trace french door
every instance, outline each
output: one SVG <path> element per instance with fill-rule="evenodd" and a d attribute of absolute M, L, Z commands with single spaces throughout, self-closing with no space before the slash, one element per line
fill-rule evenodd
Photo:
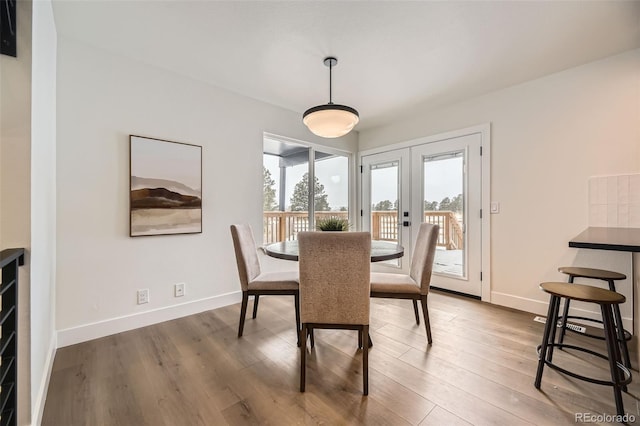
<path fill-rule="evenodd" d="M 481 135 L 477 133 L 365 156 L 362 157 L 362 229 L 371 231 L 373 239 L 396 241 L 405 247 L 405 255 L 400 261 L 374 266 L 378 270 L 399 270 L 408 274 L 412 252 L 417 236 L 419 225 L 424 222 L 433 223 L 439 226 L 438 242 L 431 282 L 432 286 L 475 296 L 481 296 L 481 227 L 482 178 L 481 163 Z"/>
<path fill-rule="evenodd" d="M 394 242 L 405 247 L 405 256 L 400 259 L 374 264 L 374 269 L 397 268 L 407 271 L 410 264 L 407 249 L 411 244 L 410 217 L 410 149 L 400 149 L 378 154 L 362 157 L 362 229 L 371 231 L 372 240 L 378 240 Z"/>

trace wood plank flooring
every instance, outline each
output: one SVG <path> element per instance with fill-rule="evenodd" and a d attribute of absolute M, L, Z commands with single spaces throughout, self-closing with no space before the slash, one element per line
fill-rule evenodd
<path fill-rule="evenodd" d="M 616 414 L 611 388 L 582 382 L 545 368 L 541 391 L 533 386 L 537 363 L 536 346 L 540 343 L 544 325 L 532 321 L 533 315 L 435 291 L 428 296 L 434 343 L 427 347 L 424 326 L 416 326 L 410 301 L 372 299 L 371 316 L 370 396 L 362 396 L 361 356 L 355 330 L 316 330 L 316 345 L 307 358 L 307 392 L 299 393 L 299 350 L 296 345 L 293 297 L 262 296 L 257 319 L 247 318 L 243 339 L 236 339 L 239 304 L 64 348 L 56 353 L 42 424 L 46 426 L 95 425 L 210 425 L 289 424 L 454 425 L 552 425 L 575 424 L 575 413 Z M 555 361 L 577 371 L 608 380 L 607 362 L 587 354 L 556 351 Z M 624 397 L 625 410 L 640 422 L 640 381 L 637 372 Z M 567 339 L 598 350 L 604 343 L 570 333 Z"/>

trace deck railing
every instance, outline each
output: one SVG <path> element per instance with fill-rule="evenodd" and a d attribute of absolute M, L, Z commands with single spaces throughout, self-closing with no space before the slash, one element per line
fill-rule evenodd
<path fill-rule="evenodd" d="M 462 227 L 454 212 L 450 211 L 425 211 L 425 222 L 439 225 L 440 230 L 438 238 L 438 246 L 443 246 L 447 250 L 460 250 L 464 248 L 464 236 Z"/>
<path fill-rule="evenodd" d="M 297 233 L 310 230 L 309 227 L 308 212 L 293 212 L 271 211 L 263 213 L 263 231 L 265 244 L 296 239 Z M 315 212 L 315 221 L 324 218 L 341 218 L 348 219 L 348 212 L 334 211 Z"/>
<path fill-rule="evenodd" d="M 272 211 L 263 213 L 263 239 L 265 244 L 276 242 L 296 239 L 296 233 L 309 230 L 308 212 L 290 212 Z M 448 250 L 459 250 L 464 248 L 464 236 L 461 225 L 453 211 L 425 211 L 424 222 L 436 224 L 440 227 L 438 239 L 438 245 Z M 372 240 L 398 241 L 398 213 L 394 211 L 373 211 L 371 221 Z M 341 218 L 348 218 L 348 212 L 335 211 L 315 212 L 315 220 L 332 217 Z"/>

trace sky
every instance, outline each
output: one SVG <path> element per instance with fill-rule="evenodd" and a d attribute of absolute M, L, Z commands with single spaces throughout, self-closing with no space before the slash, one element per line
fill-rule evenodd
<path fill-rule="evenodd" d="M 435 201 L 439 202 L 446 197 L 453 198 L 462 192 L 463 184 L 462 163 L 463 165 L 462 157 L 450 158 L 441 157 L 435 160 L 425 162 L 424 185 L 426 201 Z M 371 173 L 372 185 L 371 203 L 376 204 L 381 201 L 388 200 L 394 203 L 398 197 L 398 169 L 397 162 L 395 166 L 383 168 L 373 169 Z"/>
<path fill-rule="evenodd" d="M 446 197 L 452 198 L 463 192 L 463 157 L 458 157 L 454 158 L 442 158 L 437 160 L 425 162 L 424 182 L 425 198 L 428 201 L 440 201 Z"/>

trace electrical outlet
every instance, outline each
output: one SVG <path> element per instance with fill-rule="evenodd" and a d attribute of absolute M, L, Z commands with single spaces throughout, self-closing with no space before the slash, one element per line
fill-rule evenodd
<path fill-rule="evenodd" d="M 185 295 L 186 285 L 185 283 L 178 283 L 174 285 L 174 297 L 181 297 Z"/>
<path fill-rule="evenodd" d="M 141 289 L 137 291 L 137 305 L 149 303 L 149 289 Z"/>

